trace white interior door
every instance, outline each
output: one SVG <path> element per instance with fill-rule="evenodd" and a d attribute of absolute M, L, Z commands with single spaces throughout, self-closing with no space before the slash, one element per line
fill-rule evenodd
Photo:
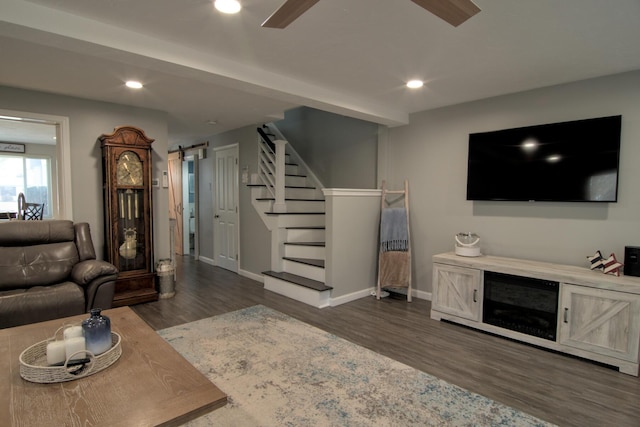
<path fill-rule="evenodd" d="M 216 173 L 214 219 L 214 256 L 216 265 L 234 272 L 238 271 L 239 238 L 238 225 L 238 145 L 232 145 L 215 150 Z"/>

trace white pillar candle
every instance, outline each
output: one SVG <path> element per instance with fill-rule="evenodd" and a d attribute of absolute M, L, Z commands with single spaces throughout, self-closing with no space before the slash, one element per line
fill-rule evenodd
<path fill-rule="evenodd" d="M 74 355 L 72 360 L 78 359 L 82 359 L 86 357 L 86 353 L 84 353 L 85 347 L 85 337 L 74 337 L 68 339 L 64 341 L 65 345 L 65 350 L 66 358 L 68 358 L 75 353 L 83 351 Z"/>
<path fill-rule="evenodd" d="M 66 358 L 65 341 L 52 341 L 47 344 L 46 352 L 47 362 L 50 365 L 58 364 L 64 362 Z"/>
<path fill-rule="evenodd" d="M 81 326 L 70 326 L 72 327 L 67 327 L 64 331 L 63 335 L 65 340 L 68 339 L 76 337 L 82 337 L 83 335 L 83 330 Z"/>

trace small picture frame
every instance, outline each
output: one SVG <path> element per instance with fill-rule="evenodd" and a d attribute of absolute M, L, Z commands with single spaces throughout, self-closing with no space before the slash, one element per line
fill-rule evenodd
<path fill-rule="evenodd" d="M 25 145 L 23 144 L 16 143 L 0 142 L 0 152 L 26 153 L 25 152 Z"/>

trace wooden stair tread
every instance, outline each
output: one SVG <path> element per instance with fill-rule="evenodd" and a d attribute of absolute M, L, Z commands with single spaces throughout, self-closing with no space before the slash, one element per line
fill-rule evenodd
<path fill-rule="evenodd" d="M 295 198 L 285 198 L 285 201 L 292 201 L 313 202 L 325 202 L 325 200 L 323 199 L 315 199 Z M 254 200 L 261 201 L 273 201 L 276 199 L 274 198 L 264 197 L 266 198 L 257 198 Z"/>
<path fill-rule="evenodd" d="M 285 177 L 295 177 L 306 178 L 307 176 L 308 175 L 298 174 L 291 174 L 285 173 Z M 273 173 L 270 172 L 267 174 L 273 176 Z"/>
<path fill-rule="evenodd" d="M 307 246 L 323 247 L 325 246 L 325 242 L 284 242 L 285 245 Z"/>
<path fill-rule="evenodd" d="M 321 259 L 300 258 L 290 257 L 283 257 L 284 260 L 287 260 L 313 266 L 323 268 L 325 267 L 325 261 Z"/>
<path fill-rule="evenodd" d="M 324 291 L 334 289 L 322 282 L 311 279 L 290 273 L 284 272 L 265 271 L 263 274 L 282 280 L 299 285 L 305 287 L 319 291 Z"/>
<path fill-rule="evenodd" d="M 305 189 L 316 189 L 316 187 L 310 186 L 292 186 L 286 185 L 285 188 Z M 266 185 L 264 184 L 247 184 L 247 187 L 266 187 Z"/>
<path fill-rule="evenodd" d="M 301 212 L 265 212 L 266 215 L 325 215 L 325 212 L 308 212 L 305 211 Z"/>

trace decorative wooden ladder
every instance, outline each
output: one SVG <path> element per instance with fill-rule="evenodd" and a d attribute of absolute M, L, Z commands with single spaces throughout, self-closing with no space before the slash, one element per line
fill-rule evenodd
<path fill-rule="evenodd" d="M 380 299 L 382 290 L 385 286 L 389 288 L 407 288 L 407 301 L 412 302 L 411 271 L 411 249 L 409 211 L 409 195 L 408 180 L 404 181 L 404 190 L 387 190 L 386 183 L 383 179 L 382 184 L 381 209 L 381 225 L 384 221 L 384 214 L 386 209 L 390 209 L 401 201 L 404 212 L 398 210 L 399 213 L 403 213 L 406 217 L 406 246 L 403 245 L 402 249 L 392 248 L 385 252 L 380 248 L 379 253 L 376 298 Z M 390 201 L 387 197 L 390 195 L 399 195 L 396 199 Z M 381 226 L 381 237 L 382 235 L 382 224 Z M 394 263 L 397 265 L 390 265 Z"/>

